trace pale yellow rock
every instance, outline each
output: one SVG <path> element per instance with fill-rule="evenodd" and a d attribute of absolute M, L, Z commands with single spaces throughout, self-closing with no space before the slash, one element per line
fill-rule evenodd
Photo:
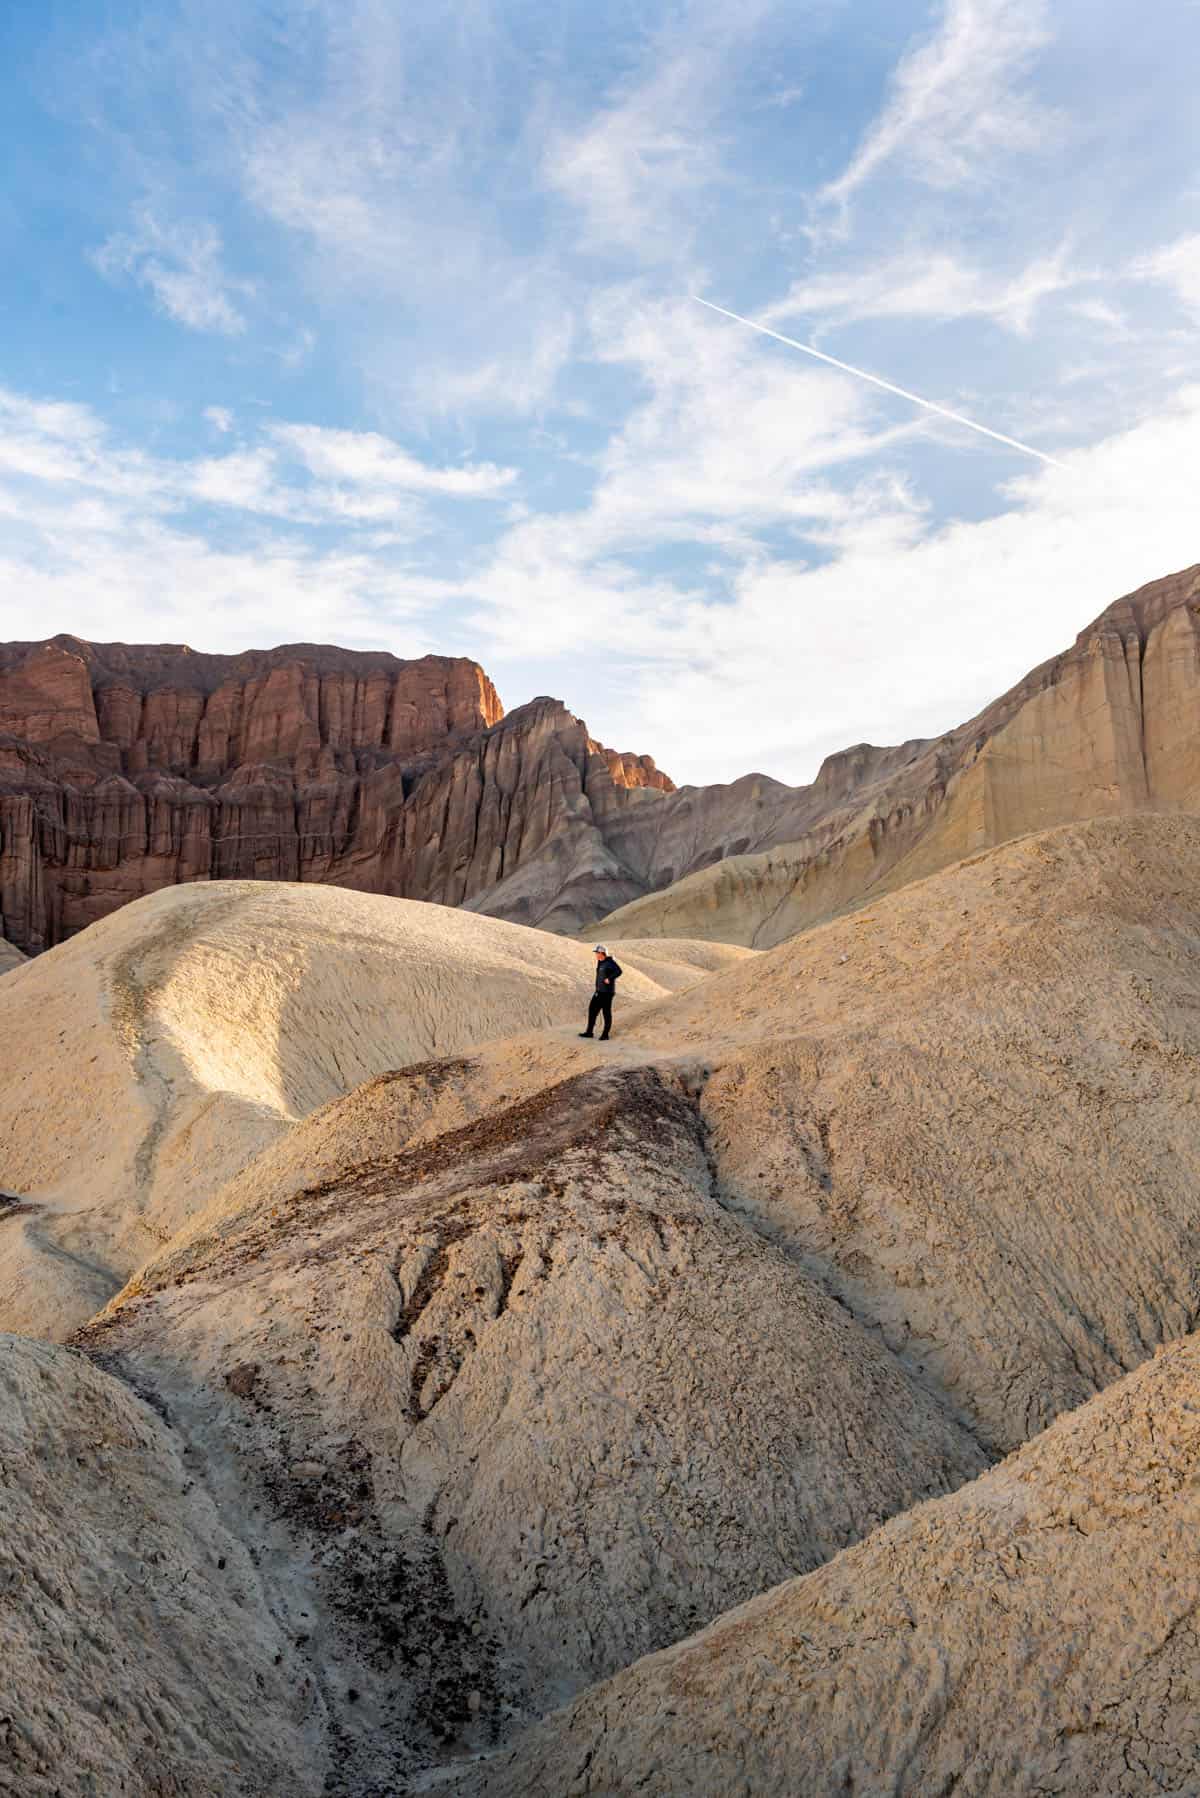
<path fill-rule="evenodd" d="M 376 1074 L 534 1025 L 582 1023 L 595 972 L 588 949 L 542 932 L 436 906 L 316 886 L 222 881 L 166 889 L 131 905 L 7 976 L 0 987 L 0 1039 L 4 1044 L 4 1080 L 0 1084 L 0 1186 L 33 1205 L 0 1234 L 0 1325 L 60 1340 L 87 1318 L 247 1160 L 312 1110 Z M 623 1005 L 659 996 L 666 989 L 638 972 L 633 959 L 619 987 Z"/>
<path fill-rule="evenodd" d="M 237 1526 L 245 1520 L 220 1517 L 178 1436 L 124 1385 L 67 1349 L 0 1334 L 0 1692 L 0 1789 L 19 1798 L 103 1798 L 117 1794 L 218 1798 L 281 1791 L 314 1798 L 323 1788 L 308 1745 L 323 1728 L 324 1700 L 293 1644 L 288 1617 L 267 1607 L 258 1571 Z"/>
<path fill-rule="evenodd" d="M 614 911 L 596 928 L 599 934 L 704 937 L 768 949 L 796 932 L 978 852 L 1031 831 L 1100 816 L 1200 808 L 1200 752 L 1195 725 L 1200 706 L 1200 565 L 1160 580 L 1109 606 L 1068 651 L 1037 668 L 975 718 L 937 739 L 894 752 L 895 762 L 855 764 L 849 785 L 795 790 L 797 816 L 806 828 L 789 841 L 775 828 L 772 846 L 720 860 Z M 687 789 L 670 802 L 685 802 Z"/>
<path fill-rule="evenodd" d="M 702 1055 L 713 1071 L 701 1100 L 723 1194 L 767 1235 L 796 1253 L 999 1453 L 1015 1446 L 1195 1324 L 1195 1194 L 1200 1188 L 1200 818 L 1147 816 L 1079 825 L 1024 838 L 877 901 L 869 913 L 825 924 L 632 1020 L 626 1045 Z"/>
<path fill-rule="evenodd" d="M 286 1594 L 297 1564 L 314 1565 L 313 1629 L 354 1666 L 353 1684 L 392 1713 L 392 1735 L 382 1737 L 363 1712 L 338 1721 L 355 1740 L 361 1779 L 397 1777 L 436 1747 L 437 1732 L 481 1742 L 512 1713 L 536 1711 L 792 1571 L 813 1566 L 919 1496 L 953 1487 L 985 1465 L 974 1439 L 790 1259 L 724 1210 L 714 1195 L 695 1103 L 679 1080 L 639 1068 L 592 1071 L 407 1151 L 368 1153 L 298 1190 L 251 1188 L 147 1268 L 84 1336 L 87 1345 L 165 1402 L 178 1429 L 222 1467 L 222 1486 L 243 1516 L 257 1504 L 277 1518 L 275 1576 Z M 396 1587 L 401 1639 L 374 1596 Z M 371 1090 L 386 1105 L 389 1082 Z"/>
<path fill-rule="evenodd" d="M 1154 1791 L 1197 1791 L 1200 1762 L 1200 1558 L 1200 1339 L 1193 1335 L 1055 1426 L 1034 1443 L 962 1491 L 900 1517 L 818 1571 L 750 1602 L 693 1638 L 636 1665 L 562 1709 L 503 1753 L 424 1785 L 463 1798 L 648 1794 L 650 1798 L 795 1798 L 799 1794 L 904 1794 L 906 1798 L 1027 1798 L 1052 1792 L 1079 1798 L 1137 1798 Z"/>
<path fill-rule="evenodd" d="M 203 1601 L 214 1653 L 239 1630 L 239 1669 L 281 1766 L 246 1792 L 650 1793 L 1187 1793 L 1195 1771 L 1194 1501 L 1199 1474 L 1194 1197 L 1200 1185 L 1200 817 L 1120 816 L 1021 837 L 760 954 L 608 937 L 627 968 L 611 1043 L 577 1040 L 591 949 L 472 917 L 306 888 L 200 889 L 157 895 L 163 918 L 87 961 L 88 937 L 3 979 L 0 1010 L 29 1055 L 24 1107 L 6 1098 L 11 1147 L 46 1160 L 46 1202 L 3 1205 L 0 1246 L 61 1215 L 83 1168 L 96 1211 L 75 1221 L 131 1255 L 130 1280 L 77 1340 L 170 1420 L 150 1459 L 182 1455 L 195 1490 L 170 1501 L 173 1532 L 223 1529 L 256 1572 L 233 1624 Z M 115 1715 L 104 1751 L 131 1798 L 192 1789 L 138 1763 L 140 1713 Z M 179 1735 L 189 1753 L 241 1725 L 242 1699 L 219 1684 Z M 46 1289 L 85 1305 L 82 1265 L 49 1241 Z M 258 1648 L 286 1633 L 288 1692 L 252 1683 Z M 58 1741 L 86 1736 L 94 1692 L 66 1687 Z M 39 1728 L 51 1682 L 47 1662 L 10 1714 Z M 96 1468 L 51 1464 L 66 1507 Z M 1057 1424 L 997 1472 L 972 1476 L 1057 1417 Z M 67 1421 L 86 1401 L 64 1387 L 50 1401 Z M 116 1501 L 137 1514 L 140 1488 L 115 1480 Z M 312 1682 L 297 1747 L 295 1692 Z M 169 1239 L 132 1247 L 147 1220 Z"/>

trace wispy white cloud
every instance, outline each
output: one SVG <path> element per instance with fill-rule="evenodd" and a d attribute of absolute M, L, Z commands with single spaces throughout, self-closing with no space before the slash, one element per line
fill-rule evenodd
<path fill-rule="evenodd" d="M 489 463 L 447 467 L 430 466 L 381 434 L 303 425 L 272 426 L 271 436 L 306 466 L 314 475 L 360 487 L 467 498 L 491 498 L 508 493 L 516 478 L 516 470 Z"/>
<path fill-rule="evenodd" d="M 1200 318 L 1200 233 L 1182 236 L 1135 263 L 1133 272 L 1136 278 L 1162 283 L 1171 288 L 1187 309 Z"/>
<path fill-rule="evenodd" d="M 222 238 L 210 223 L 175 223 L 163 221 L 148 206 L 140 211 L 134 232 L 111 235 L 91 256 L 95 267 L 108 280 L 130 279 L 150 292 L 160 310 L 177 322 L 193 330 L 236 336 L 246 331 L 247 321 L 241 304 L 255 293 L 255 283 L 232 276 L 224 267 Z"/>
<path fill-rule="evenodd" d="M 208 423 L 217 431 L 222 434 L 228 434 L 233 428 L 233 414 L 226 408 L 218 406 L 209 406 L 204 409 L 203 415 Z"/>
<path fill-rule="evenodd" d="M 164 633 L 215 647 L 240 647 L 306 637 L 420 652 L 429 649 L 428 610 L 452 597 L 453 588 L 408 558 L 431 526 L 423 504 L 476 498 L 508 487 L 502 469 L 426 467 L 402 447 L 374 434 L 331 433 L 284 443 L 271 434 L 265 440 L 221 455 L 178 459 L 154 457 L 118 442 L 87 407 L 40 402 L 0 389 L 0 636 L 27 636 L 31 614 L 49 631 L 61 629 L 102 638 L 156 639 Z M 206 516 L 215 508 L 236 525 L 235 534 L 223 543 Z M 334 545 L 309 527 L 342 526 Z"/>
<path fill-rule="evenodd" d="M 348 527 L 386 524 L 392 535 L 414 542 L 432 528 L 427 504 L 507 498 L 515 483 L 515 471 L 489 463 L 432 464 L 378 433 L 359 433 L 298 424 L 264 426 L 260 441 L 218 455 L 187 458 L 155 457 L 113 441 L 98 418 L 86 408 L 39 403 L 0 389 L 0 495 L 8 480 L 9 515 L 51 520 L 81 503 L 112 507 L 112 518 L 140 526 L 210 506 L 245 519 L 268 518 L 301 527 L 333 522 Z M 229 415 L 217 408 L 222 433 Z"/>
<path fill-rule="evenodd" d="M 590 118 L 578 132 L 557 134 L 547 149 L 543 167 L 549 185 L 578 208 L 583 222 L 583 247 L 590 249 L 618 249 L 648 258 L 678 258 L 691 236 L 684 217 L 689 202 L 704 192 L 718 171 L 717 151 L 697 114 L 698 88 L 706 80 L 695 55 L 680 55 L 652 80 Z"/>
<path fill-rule="evenodd" d="M 735 8 L 714 5 L 711 0 L 694 0 L 673 16 L 668 27 L 651 36 L 643 65 L 581 123 L 552 133 L 544 151 L 543 172 L 548 185 L 577 208 L 582 224 L 581 246 L 590 251 L 617 250 L 645 261 L 681 262 L 690 253 L 698 206 L 723 179 L 723 148 L 718 121 L 727 102 L 730 57 L 772 12 L 771 0 L 744 0 Z M 769 103 L 785 106 L 797 99 L 799 89 L 775 92 Z"/>
<path fill-rule="evenodd" d="M 1029 96 L 1021 83 L 1035 55 L 1049 40 L 1046 0 L 946 0 L 937 35 L 903 57 L 892 76 L 886 100 L 843 173 L 821 190 L 819 201 L 844 211 L 857 193 L 885 167 L 900 161 L 906 174 L 938 188 L 951 188 L 976 174 L 994 158 L 1047 143 L 1052 127 L 1047 115 Z"/>
<path fill-rule="evenodd" d="M 1050 255 L 1033 261 L 1015 275 L 997 275 L 972 266 L 947 251 L 907 252 L 897 258 L 840 273 L 819 274 L 794 282 L 785 295 L 762 314 L 767 323 L 802 317 L 839 324 L 866 319 L 908 317 L 944 321 L 978 318 L 990 319 L 1021 336 L 1029 334 L 1041 303 L 1071 290 L 1093 277 L 1071 267 L 1068 245 L 1062 245 Z"/>
<path fill-rule="evenodd" d="M 939 522 L 934 516 L 907 518 L 896 532 L 888 496 L 860 489 L 856 516 L 828 559 L 815 567 L 779 553 L 746 562 L 736 576 L 731 604 L 690 601 L 674 613 L 675 644 L 687 653 L 645 663 L 592 725 L 610 740 L 632 740 L 642 717 L 655 718 L 654 751 L 662 765 L 693 780 L 728 778 L 729 769 L 758 767 L 787 779 L 810 779 L 824 754 L 857 740 L 883 742 L 936 734 L 967 718 L 1043 658 L 1062 648 L 1105 604 L 1153 577 L 1197 561 L 1193 471 L 1200 462 L 1200 386 L 1184 392 L 1161 413 L 1073 455 L 1067 468 L 1041 470 L 1014 483 L 1001 510 L 978 521 Z"/>
<path fill-rule="evenodd" d="M 1075 299 L 1070 302 L 1070 311 L 1077 317 L 1092 325 L 1100 326 L 1106 337 L 1110 339 L 1114 336 L 1124 338 L 1132 334 L 1128 316 L 1111 300 L 1096 294 Z"/>
<path fill-rule="evenodd" d="M 712 324 L 687 301 L 647 303 L 627 288 L 598 296 L 589 321 L 597 360 L 635 372 L 645 393 L 596 460 L 596 484 L 586 506 L 517 519 L 470 583 L 479 600 L 472 622 L 488 654 L 501 659 L 532 639 L 546 655 L 583 648 L 601 627 L 626 653 L 674 659 L 690 651 L 677 629 L 683 609 L 715 590 L 711 571 L 673 579 L 647 576 L 643 559 L 673 546 L 691 552 L 702 546 L 717 555 L 724 574 L 763 559 L 766 540 L 780 531 L 824 547 L 864 515 L 863 492 L 870 489 L 872 510 L 899 538 L 919 507 L 901 482 L 857 471 L 859 464 L 912 433 L 914 426 L 877 430 L 861 390 L 839 375 L 773 362 L 741 337 Z"/>
<path fill-rule="evenodd" d="M 385 647 L 399 654 L 422 654 L 431 647 L 424 599 L 407 595 L 394 567 L 376 554 L 321 550 L 290 537 L 262 533 L 246 548 L 219 547 L 203 534 L 147 518 L 115 530 L 113 518 L 77 507 L 72 514 L 57 514 L 53 556 L 23 555 L 0 535 L 0 631 L 6 638 L 28 636 L 32 616 L 44 632 L 66 631 L 100 640 L 155 641 L 167 636 L 203 648 L 230 650 L 298 640 L 334 641 L 354 647 Z"/>
<path fill-rule="evenodd" d="M 310 327 L 301 327 L 292 334 L 275 353 L 282 367 L 289 373 L 295 373 L 305 366 L 312 354 L 317 342 L 317 332 Z"/>

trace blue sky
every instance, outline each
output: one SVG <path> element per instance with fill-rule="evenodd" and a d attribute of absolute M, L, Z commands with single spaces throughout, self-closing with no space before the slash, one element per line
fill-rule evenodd
<path fill-rule="evenodd" d="M 834 747 L 940 733 L 1068 641 L 1111 597 L 1200 557 L 1200 133 L 1193 89 L 1200 35 L 1198 0 L 941 0 L 933 6 L 839 0 L 646 1 L 450 0 L 436 9 L 366 0 L 45 1 L 0 15 L 0 636 L 179 641 L 220 651 L 298 640 L 477 656 L 511 707 L 540 692 L 558 693 L 610 745 L 650 752 L 679 780 L 725 780 L 752 769 L 799 781 Z M 752 316 L 1051 453 L 1053 468 L 930 416 L 695 305 L 693 293 Z"/>

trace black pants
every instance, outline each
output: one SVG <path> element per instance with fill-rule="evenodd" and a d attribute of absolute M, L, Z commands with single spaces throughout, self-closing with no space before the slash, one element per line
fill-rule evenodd
<path fill-rule="evenodd" d="M 588 1034 L 593 1034 L 598 1016 L 602 1015 L 604 1022 L 603 1036 L 607 1037 L 611 1031 L 613 995 L 609 993 L 595 993 L 589 1003 L 587 1029 Z"/>

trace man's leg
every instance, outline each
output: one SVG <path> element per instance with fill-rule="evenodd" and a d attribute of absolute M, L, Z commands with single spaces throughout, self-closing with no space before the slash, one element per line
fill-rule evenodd
<path fill-rule="evenodd" d="M 580 1035 L 588 1037 L 593 1036 L 595 1023 L 600 1011 L 602 1002 L 599 995 L 593 995 L 589 1003 L 587 1025 L 587 1030 Z"/>
<path fill-rule="evenodd" d="M 602 1033 L 601 1040 L 607 1040 L 611 1032 L 613 998 L 611 994 L 600 996 L 598 1003 L 604 1017 L 604 1028 Z"/>

